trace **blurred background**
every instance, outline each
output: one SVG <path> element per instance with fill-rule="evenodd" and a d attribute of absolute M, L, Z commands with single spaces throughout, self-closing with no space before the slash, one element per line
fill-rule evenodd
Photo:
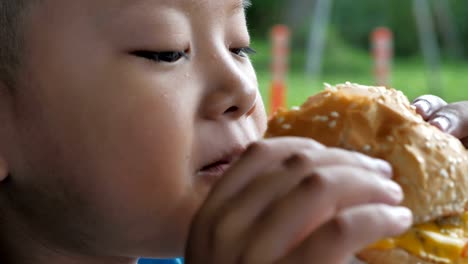
<path fill-rule="evenodd" d="M 288 106 L 299 105 L 310 95 L 322 89 L 324 82 L 334 84 L 348 81 L 358 83 L 372 85 L 376 84 L 375 67 L 371 38 L 372 32 L 379 27 L 387 27 L 393 35 L 392 48 L 394 56 L 390 59 L 388 85 L 404 91 L 411 99 L 419 95 L 430 93 L 439 95 L 448 101 L 468 100 L 468 43 L 468 1 L 463 0 L 276 0 L 252 0 L 253 5 L 248 9 L 248 23 L 253 40 L 252 46 L 258 53 L 251 58 L 257 71 L 262 93 L 268 105 L 272 80 L 272 54 L 271 33 L 273 25 L 284 24 L 290 29 L 290 46 L 289 70 L 284 80 L 288 89 L 286 99 Z"/>

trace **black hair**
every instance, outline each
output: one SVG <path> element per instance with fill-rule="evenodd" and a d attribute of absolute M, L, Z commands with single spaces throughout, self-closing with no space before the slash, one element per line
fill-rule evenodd
<path fill-rule="evenodd" d="M 0 82 L 12 88 L 15 84 L 17 71 L 21 64 L 21 57 L 23 49 L 24 37 L 23 33 L 24 29 L 24 15 L 27 11 L 27 9 L 34 0 L 0 0 Z"/>

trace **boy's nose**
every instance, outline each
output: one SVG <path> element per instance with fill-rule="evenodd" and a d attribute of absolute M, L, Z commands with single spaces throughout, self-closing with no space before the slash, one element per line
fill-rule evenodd
<path fill-rule="evenodd" d="M 210 70 L 207 75 L 207 93 L 202 105 L 203 111 L 207 119 L 216 119 L 225 118 L 236 119 L 245 115 L 247 116 L 253 113 L 257 102 L 258 92 L 256 79 L 254 71 L 247 65 L 238 63 L 232 58 L 213 60 L 211 65 L 209 66 Z"/>

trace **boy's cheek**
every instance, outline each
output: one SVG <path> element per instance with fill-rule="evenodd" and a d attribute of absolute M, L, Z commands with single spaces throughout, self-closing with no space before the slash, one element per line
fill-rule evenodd
<path fill-rule="evenodd" d="M 267 115 L 262 96 L 261 95 L 259 91 L 258 93 L 257 100 L 254 108 L 251 110 L 252 112 L 246 114 L 251 116 L 251 122 L 249 125 L 253 126 L 255 130 L 256 136 L 256 138 L 260 139 L 264 134 L 266 132 L 267 126 L 267 122 L 268 118 Z"/>

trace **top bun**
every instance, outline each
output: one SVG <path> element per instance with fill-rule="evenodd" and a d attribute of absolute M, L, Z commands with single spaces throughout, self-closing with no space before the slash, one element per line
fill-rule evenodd
<path fill-rule="evenodd" d="M 327 85 L 325 91 L 311 97 L 299 108 L 294 108 L 290 111 L 281 110 L 270 120 L 266 137 L 281 136 L 296 136 L 312 138 L 325 145 L 361 152 L 370 156 L 386 160 L 393 166 L 394 180 L 402 186 L 405 196 L 402 205 L 412 210 L 416 224 L 429 221 L 439 217 L 463 213 L 468 199 L 468 152 L 457 138 L 443 132 L 425 122 L 402 92 L 382 87 L 375 87 L 346 83 L 334 87 Z"/>

